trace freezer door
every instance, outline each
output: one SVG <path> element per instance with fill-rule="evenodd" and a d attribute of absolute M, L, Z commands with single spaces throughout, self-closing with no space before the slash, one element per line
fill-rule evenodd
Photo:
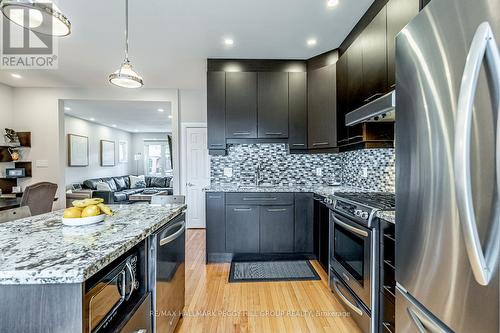
<path fill-rule="evenodd" d="M 396 280 L 407 292 L 454 332 L 499 332 L 499 274 L 498 270 L 499 216 L 498 191 L 496 177 L 496 125 L 498 117 L 498 92 L 500 82 L 487 58 L 479 57 L 481 63 L 477 81 L 464 73 L 478 28 L 485 22 L 489 23 L 497 46 L 500 35 L 500 0 L 434 0 L 397 36 L 396 47 L 396 158 L 397 162 L 396 199 Z M 457 126 L 461 86 L 473 79 L 470 133 L 463 132 L 463 126 Z M 461 167 L 471 168 L 464 186 L 455 183 Z M 456 141 L 463 134 L 465 143 L 470 143 L 470 151 L 462 149 L 464 144 Z M 464 191 L 470 192 L 470 201 L 462 200 Z M 474 219 L 464 219 L 464 212 L 472 212 Z M 468 162 L 462 166 L 457 165 L 460 155 L 465 153 L 460 160 Z M 478 239 L 478 244 L 470 243 L 471 239 Z M 487 263 L 486 267 L 478 267 L 478 263 Z M 464 201 L 472 210 L 463 207 Z"/>

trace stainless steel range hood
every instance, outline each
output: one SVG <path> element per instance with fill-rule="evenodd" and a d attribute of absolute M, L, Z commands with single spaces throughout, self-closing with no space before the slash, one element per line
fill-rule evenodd
<path fill-rule="evenodd" d="M 360 123 L 369 122 L 391 122 L 395 121 L 395 90 L 357 109 L 351 112 L 346 115 L 346 126 L 352 126 Z"/>

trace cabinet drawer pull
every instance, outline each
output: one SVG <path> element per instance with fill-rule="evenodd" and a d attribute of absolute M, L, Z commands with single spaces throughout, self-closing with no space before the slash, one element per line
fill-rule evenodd
<path fill-rule="evenodd" d="M 292 146 L 305 146 L 305 144 L 292 144 Z"/>
<path fill-rule="evenodd" d="M 209 196 L 209 199 L 220 199 L 223 197 L 221 196 Z"/>
<path fill-rule="evenodd" d="M 210 144 L 210 147 L 220 147 L 224 146 L 224 144 Z"/>
<path fill-rule="evenodd" d="M 364 100 L 364 102 L 368 102 L 375 98 L 379 96 L 381 96 L 384 94 L 382 93 L 377 93 L 368 98 Z"/>
<path fill-rule="evenodd" d="M 284 133 L 280 132 L 266 132 L 265 135 L 275 136 L 276 135 L 281 135 Z"/>
<path fill-rule="evenodd" d="M 396 84 L 393 84 L 389 87 L 391 88 L 395 88 L 396 86 Z"/>
<path fill-rule="evenodd" d="M 275 197 L 266 197 L 258 198 L 260 197 L 250 198 L 244 197 L 243 200 L 246 201 L 273 201 L 278 199 Z"/>
<path fill-rule="evenodd" d="M 236 212 L 248 212 L 252 210 L 251 208 L 234 208 L 233 210 Z"/>
<path fill-rule="evenodd" d="M 330 143 L 326 142 L 320 142 L 318 143 L 313 143 L 313 146 L 318 146 L 327 145 Z"/>
<path fill-rule="evenodd" d="M 233 135 L 238 136 L 244 136 L 249 135 L 252 133 L 248 132 L 234 132 Z"/>
<path fill-rule="evenodd" d="M 280 209 L 267 209 L 268 212 L 284 212 L 288 210 L 286 208 L 282 208 Z"/>

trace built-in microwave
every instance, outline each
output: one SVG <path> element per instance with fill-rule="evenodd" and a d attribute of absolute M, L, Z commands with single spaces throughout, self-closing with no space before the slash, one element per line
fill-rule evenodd
<path fill-rule="evenodd" d="M 144 246 L 140 246 L 132 250 L 109 265 L 104 271 L 100 272 L 86 283 L 85 292 L 85 327 L 84 332 L 92 333 L 109 332 L 112 328 L 123 325 L 123 321 L 127 320 L 130 316 L 131 312 L 144 297 L 146 290 L 146 278 L 145 267 Z"/>

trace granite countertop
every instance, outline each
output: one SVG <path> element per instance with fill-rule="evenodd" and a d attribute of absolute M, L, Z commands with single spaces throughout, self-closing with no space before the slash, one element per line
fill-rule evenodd
<path fill-rule="evenodd" d="M 361 192 L 366 190 L 354 187 L 346 186 L 330 186 L 319 184 L 321 185 L 302 185 L 298 184 L 290 185 L 262 186 L 253 186 L 249 185 L 247 186 L 228 184 L 212 184 L 204 189 L 205 192 L 311 192 L 323 196 L 328 196 L 340 192 Z"/>
<path fill-rule="evenodd" d="M 376 217 L 392 223 L 395 223 L 395 211 L 379 211 L 376 213 Z"/>
<path fill-rule="evenodd" d="M 107 217 L 105 221 L 94 225 L 74 227 L 64 226 L 61 221 L 63 210 L 0 224 L 0 284 L 44 284 L 67 283 L 81 283 L 160 228 L 182 212 L 187 206 L 177 204 L 173 205 L 157 206 L 146 204 L 135 204 L 133 205 L 115 205 L 111 206 L 115 213 L 113 217 Z"/>

